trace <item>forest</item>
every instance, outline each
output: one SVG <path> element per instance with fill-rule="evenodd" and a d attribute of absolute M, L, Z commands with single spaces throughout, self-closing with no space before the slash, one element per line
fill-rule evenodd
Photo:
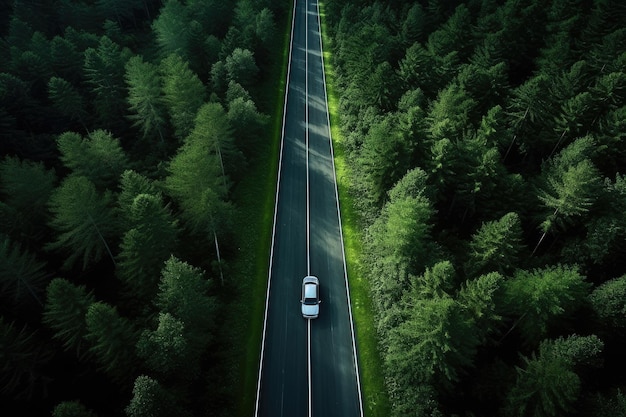
<path fill-rule="evenodd" d="M 338 106 L 342 142 L 350 168 L 350 194 L 358 210 L 365 240 L 361 271 L 371 286 L 380 356 L 393 416 L 536 417 L 579 416 L 611 417 L 626 416 L 624 352 L 626 347 L 626 3 L 616 0 L 393 0 L 324 0 L 324 15 Z"/>
<path fill-rule="evenodd" d="M 209 416 L 233 415 L 237 407 L 238 365 L 242 348 L 233 344 L 233 322 L 243 279 L 232 271 L 232 260 L 240 257 L 242 226 L 234 222 L 240 207 L 234 195 L 250 168 L 271 150 L 269 127 L 279 80 L 274 62 L 282 56 L 283 30 L 292 6 L 289 1 L 249 0 L 11 0 L 0 4 L 0 409 L 30 416 L 78 417 Z"/>

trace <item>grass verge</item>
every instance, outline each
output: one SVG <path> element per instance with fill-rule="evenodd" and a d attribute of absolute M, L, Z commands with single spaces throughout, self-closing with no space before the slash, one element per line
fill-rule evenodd
<path fill-rule="evenodd" d="M 269 270 L 269 257 L 270 251 L 282 126 L 283 109 L 292 15 L 291 6 L 285 20 L 286 29 L 284 33 L 282 50 L 277 48 L 272 59 L 272 77 L 259 87 L 259 96 L 267 98 L 268 108 L 263 110 L 271 115 L 267 131 L 263 138 L 265 145 L 260 147 L 253 163 L 248 167 L 246 175 L 233 191 L 233 200 L 237 208 L 234 229 L 239 251 L 231 266 L 230 276 L 232 276 L 235 295 L 223 328 L 228 335 L 228 343 L 232 348 L 228 355 L 230 374 L 225 384 L 231 382 L 231 391 L 226 387 L 225 391 L 230 391 L 235 403 L 231 415 L 246 417 L 253 415 L 262 335 L 265 300 Z"/>
<path fill-rule="evenodd" d="M 342 137 L 339 127 L 339 107 L 338 98 L 333 87 L 334 72 L 330 60 L 330 48 L 324 48 L 324 63 L 327 85 L 328 104 L 331 122 L 331 129 L 334 151 L 335 166 L 340 203 L 342 225 L 351 298 L 355 328 L 365 415 L 369 417 L 387 417 L 390 413 L 390 403 L 384 381 L 383 364 L 378 347 L 378 342 L 374 318 L 374 308 L 369 289 L 369 283 L 364 277 L 362 264 L 360 260 L 362 253 L 363 232 L 358 212 L 355 208 L 349 191 L 350 177 L 349 167 L 342 142 Z M 323 44 L 330 45 L 331 41 L 328 37 L 324 19 L 324 4 L 320 4 Z"/>

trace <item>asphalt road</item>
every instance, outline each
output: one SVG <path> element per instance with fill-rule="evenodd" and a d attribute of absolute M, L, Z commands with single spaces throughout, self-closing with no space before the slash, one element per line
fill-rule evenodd
<path fill-rule="evenodd" d="M 354 334 L 350 311 L 328 116 L 322 58 L 318 7 L 317 0 L 295 0 L 287 94 L 284 114 L 282 143 L 269 279 L 255 412 L 255 417 L 297 417 L 301 416 L 332 417 L 362 417 L 363 413 L 355 351 Z M 300 311 L 301 279 L 308 274 L 317 276 L 320 281 L 322 303 L 319 318 L 311 321 L 303 319 Z"/>

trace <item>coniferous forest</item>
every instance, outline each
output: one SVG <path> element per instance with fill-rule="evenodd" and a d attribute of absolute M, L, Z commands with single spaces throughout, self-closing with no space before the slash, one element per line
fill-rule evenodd
<path fill-rule="evenodd" d="M 339 109 L 343 144 L 351 170 L 352 195 L 366 232 L 362 274 L 370 280 L 381 358 L 393 416 L 502 416 L 507 417 L 626 416 L 626 375 L 623 358 L 626 347 L 626 3 L 618 0 L 519 0 L 419 1 L 325 0 L 324 9 Z"/>
<path fill-rule="evenodd" d="M 232 415 L 236 393 L 225 391 L 235 384 L 229 343 L 222 337 L 230 304 L 237 290 L 228 263 L 239 251 L 232 221 L 238 207 L 231 197 L 259 150 L 268 148 L 266 131 L 274 104 L 265 92 L 272 73 L 270 51 L 282 46 L 282 28 L 290 13 L 290 2 L 261 0 L 14 0 L 0 2 L 0 409 L 26 415 L 63 417 Z"/>

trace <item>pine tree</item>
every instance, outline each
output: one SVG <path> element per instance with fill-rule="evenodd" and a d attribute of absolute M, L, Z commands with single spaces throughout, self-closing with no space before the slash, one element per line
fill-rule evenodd
<path fill-rule="evenodd" d="M 132 210 L 131 209 L 136 197 L 142 194 L 160 195 L 155 184 L 149 179 L 133 170 L 125 170 L 120 178 L 120 191 L 117 198 L 120 211 L 125 220 L 124 229 L 129 229 L 134 226 L 133 220 L 131 214 Z"/>
<path fill-rule="evenodd" d="M 64 264 L 66 268 L 72 267 L 78 259 L 82 259 L 82 266 L 84 270 L 90 262 L 98 262 L 106 252 L 114 263 L 111 247 L 117 235 L 117 228 L 115 214 L 112 207 L 113 199 L 112 194 L 108 191 L 103 194 L 98 194 L 93 183 L 83 176 L 69 176 L 54 193 L 50 200 L 50 209 L 53 215 L 50 226 L 57 231 L 58 235 L 54 241 L 47 245 L 47 249 L 62 249 L 70 253 Z"/>
<path fill-rule="evenodd" d="M 125 80 L 128 88 L 128 102 L 132 113 L 129 117 L 133 122 L 133 126 L 138 127 L 145 138 L 158 136 L 162 146 L 164 143 L 165 111 L 161 94 L 161 81 L 159 76 L 157 67 L 148 62 L 144 62 L 142 56 L 133 56 L 126 64 Z"/>
<path fill-rule="evenodd" d="M 56 178 L 54 170 L 47 170 L 43 164 L 27 160 L 21 160 L 15 157 L 6 157 L 0 163 L 0 191 L 2 198 L 0 205 L 1 218 L 0 223 L 0 230 L 21 241 L 39 241 L 41 237 L 47 231 L 41 226 L 46 223 L 49 217 L 47 203 L 53 191 Z"/>
<path fill-rule="evenodd" d="M 237 168 L 241 166 L 242 162 L 242 154 L 237 148 L 234 142 L 233 129 L 229 119 L 222 106 L 218 103 L 206 103 L 198 110 L 193 129 L 185 141 L 186 144 L 194 143 L 194 146 L 201 146 L 210 152 L 212 151 L 218 159 L 222 172 L 222 179 L 226 181 L 227 173 L 234 173 Z"/>
<path fill-rule="evenodd" d="M 234 81 L 245 87 L 250 87 L 253 83 L 259 70 L 257 66 L 253 55 L 251 51 L 247 49 L 236 48 L 225 60 L 225 67 L 230 81 Z"/>
<path fill-rule="evenodd" d="M 207 295 L 211 283 L 203 277 L 204 273 L 200 270 L 171 256 L 162 271 L 158 294 L 155 303 L 162 313 L 168 313 L 183 324 L 185 331 L 184 335 L 187 341 L 190 354 L 189 360 L 196 361 L 205 350 L 208 344 L 212 341 L 216 323 L 215 318 L 217 303 L 214 297 Z"/>
<path fill-rule="evenodd" d="M 163 55 L 177 54 L 184 58 L 189 58 L 188 54 L 188 50 L 190 38 L 190 24 L 191 18 L 189 8 L 178 0 L 167 0 L 160 9 L 159 15 L 152 24 L 153 31 L 156 35 L 156 39 Z"/>
<path fill-rule="evenodd" d="M 18 330 L 15 323 L 8 323 L 0 315 L 0 394 L 9 398 L 31 398 L 36 388 L 45 389 L 45 381 L 42 367 L 48 365 L 54 354 L 47 344 L 42 341 L 36 331 L 32 331 L 26 325 Z"/>
<path fill-rule="evenodd" d="M 187 136 L 191 132 L 196 115 L 204 100 L 205 94 L 205 89 L 199 78 L 189 68 L 188 64 L 181 58 L 178 55 L 172 54 L 160 62 L 160 70 L 162 82 L 162 89 L 165 103 L 168 110 L 171 122 L 175 130 L 175 136 L 181 139 Z"/>
<path fill-rule="evenodd" d="M 385 362 L 398 383 L 413 385 L 427 383 L 432 383 L 443 389 L 448 389 L 463 374 L 463 369 L 472 365 L 478 341 L 474 327 L 464 314 L 460 305 L 451 298 L 446 296 L 427 299 L 413 299 L 407 303 L 407 319 L 390 332 L 389 348 Z"/>
<path fill-rule="evenodd" d="M 380 207 L 384 202 L 385 193 L 406 174 L 410 167 L 410 159 L 411 151 L 410 147 L 394 126 L 396 122 L 393 117 L 387 117 L 380 122 L 372 125 L 367 135 L 363 138 L 363 142 L 358 160 L 359 164 L 364 175 L 364 185 L 368 196 L 374 206 Z"/>
<path fill-rule="evenodd" d="M 621 333 L 626 327 L 626 275 L 605 282 L 593 290 L 590 296 L 591 305 L 598 316 L 604 328 L 610 333 L 617 332 Z"/>
<path fill-rule="evenodd" d="M 122 50 L 120 46 L 107 37 L 103 35 L 97 48 L 88 48 L 85 53 L 84 73 L 94 98 L 93 105 L 100 121 L 100 128 L 119 129 L 125 108 L 124 97 L 124 67 L 130 56 L 130 51 Z"/>
<path fill-rule="evenodd" d="M 490 222 L 483 223 L 481 227 L 472 237 L 469 247 L 469 258 L 465 266 L 466 273 L 471 276 L 488 272 L 496 272 L 505 273 L 509 272 L 516 267 L 519 255 L 522 248 L 522 230 L 519 216 L 515 213 L 508 213 L 499 220 Z"/>
<path fill-rule="evenodd" d="M 47 298 L 43 318 L 43 322 L 54 331 L 54 338 L 62 342 L 65 350 L 74 352 L 79 357 L 83 357 L 86 353 L 86 348 L 84 342 L 87 332 L 87 325 L 85 321 L 85 317 L 89 308 L 95 301 L 95 297 L 92 291 L 88 292 L 85 286 L 76 286 L 63 278 L 54 278 L 47 287 Z"/>
<path fill-rule="evenodd" d="M 586 300 L 590 285 L 575 267 L 558 265 L 530 271 L 517 271 L 512 279 L 507 280 L 504 285 L 504 301 L 507 310 L 517 318 L 516 325 L 526 343 L 531 345 L 543 339 L 549 330 L 557 326 L 562 326 L 565 322 Z"/>
<path fill-rule="evenodd" d="M 171 255 L 176 244 L 177 224 L 159 196 L 148 194 L 139 194 L 134 200 L 127 215 L 131 219 L 132 228 L 126 232 L 120 245 L 120 252 L 117 273 L 127 287 L 129 295 L 141 304 L 147 305 L 152 301 L 157 291 L 159 274 L 165 262 Z"/>
<path fill-rule="evenodd" d="M 189 413 L 186 412 L 177 405 L 173 395 L 160 385 L 158 381 L 146 375 L 140 375 L 135 379 L 134 386 L 132 391 L 133 395 L 129 405 L 124 409 L 128 417 L 168 417 L 174 415 L 182 417 L 188 417 Z"/>
<path fill-rule="evenodd" d="M 533 251 L 535 252 L 547 234 L 555 225 L 564 228 L 588 212 L 598 197 L 601 185 L 600 174 L 595 166 L 587 156 L 591 156 L 595 145 L 591 136 L 578 139 L 560 152 L 544 170 L 543 175 L 544 186 L 540 191 L 538 197 L 545 207 L 550 210 L 554 210 L 541 225 L 542 235 Z"/>
<path fill-rule="evenodd" d="M 169 313 L 160 313 L 158 319 L 158 327 L 154 330 L 144 330 L 137 343 L 137 355 L 144 359 L 150 369 L 163 375 L 170 376 L 182 369 L 187 369 L 190 376 L 198 372 L 198 364 L 194 361 L 190 361 L 188 345 L 187 341 L 184 336 L 185 332 L 184 324 Z"/>
<path fill-rule="evenodd" d="M 52 77 L 48 83 L 48 89 L 50 98 L 59 112 L 70 119 L 79 121 L 85 130 L 88 130 L 85 124 L 84 120 L 86 113 L 83 99 L 79 92 L 67 81 L 62 78 L 56 77 Z"/>
<path fill-rule="evenodd" d="M 577 335 L 573 335 L 566 338 L 559 338 L 555 340 L 545 340 L 540 344 L 538 356 L 534 354 L 529 358 L 523 356 L 524 368 L 517 368 L 517 381 L 507 397 L 507 415 L 521 417 L 554 417 L 562 415 L 566 412 L 573 410 L 574 404 L 580 393 L 581 383 L 579 373 L 584 371 L 584 367 L 595 366 L 596 361 L 604 347 L 602 341 L 594 335 L 582 337 Z"/>
<path fill-rule="evenodd" d="M 57 141 L 58 148 L 61 153 L 60 158 L 64 165 L 71 170 L 74 175 L 87 177 L 98 189 L 108 188 L 112 190 L 116 186 L 120 176 L 129 167 L 129 160 L 118 139 L 114 138 L 109 131 L 95 130 L 85 138 L 74 132 L 67 132 L 60 135 Z"/>
<path fill-rule="evenodd" d="M 136 365 L 135 347 L 138 336 L 133 324 L 127 319 L 119 315 L 116 308 L 102 302 L 97 302 L 89 306 L 85 319 L 87 330 L 86 339 L 90 345 L 90 352 L 94 354 L 100 365 L 114 380 L 122 383 L 127 382 L 133 375 Z"/>
<path fill-rule="evenodd" d="M 44 269 L 45 264 L 37 259 L 33 254 L 21 249 L 20 245 L 13 242 L 5 235 L 0 234 L 0 294 L 3 301 L 13 307 L 26 306 L 33 302 L 41 306 L 43 305 L 41 294 L 47 282 L 46 274 Z"/>
<path fill-rule="evenodd" d="M 557 417 L 573 408 L 573 403 L 579 397 L 581 383 L 580 379 L 571 369 L 569 362 L 565 358 L 541 352 L 539 357 L 523 358 L 524 364 L 523 368 L 517 368 L 517 382 L 507 396 L 507 410 L 506 415 L 512 417 Z"/>
<path fill-rule="evenodd" d="M 65 401 L 56 405 L 52 412 L 52 417 L 97 417 L 97 414 L 78 401 Z"/>

